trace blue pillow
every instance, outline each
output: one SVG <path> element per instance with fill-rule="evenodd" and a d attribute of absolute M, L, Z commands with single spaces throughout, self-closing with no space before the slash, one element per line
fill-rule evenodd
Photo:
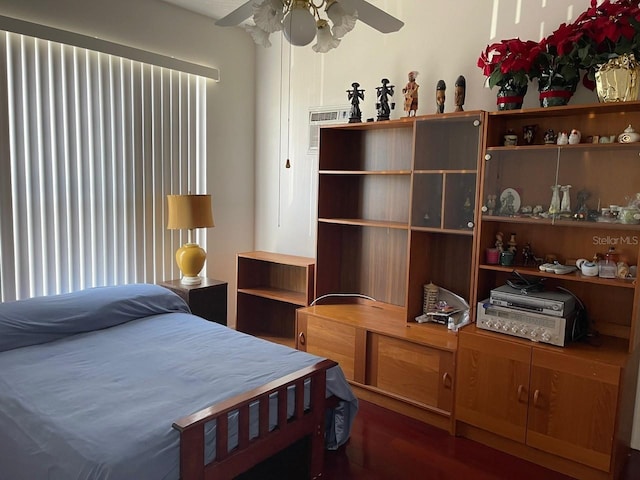
<path fill-rule="evenodd" d="M 0 303 L 0 352 L 26 346 L 45 343 L 75 334 L 106 328 L 151 315 L 175 312 L 183 312 L 190 313 L 189 307 L 181 297 L 166 288 L 149 284 L 132 284 L 120 286 L 98 287 L 65 294 L 39 297 L 11 302 Z"/>

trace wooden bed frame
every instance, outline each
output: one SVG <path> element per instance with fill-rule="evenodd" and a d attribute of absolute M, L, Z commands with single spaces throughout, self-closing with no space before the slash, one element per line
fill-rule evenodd
<path fill-rule="evenodd" d="M 324 454 L 324 438 L 326 398 L 326 370 L 338 364 L 330 360 L 324 360 L 257 388 L 231 398 L 176 421 L 173 425 L 180 433 L 180 480 L 231 479 L 309 435 L 310 441 L 310 461 L 309 470 L 311 478 L 318 478 L 322 473 Z M 205 465 L 204 452 L 204 424 L 216 420 L 216 453 L 213 461 Z M 228 452 L 228 412 L 238 411 L 238 446 Z M 259 435 L 252 440 L 249 436 L 249 405 L 259 403 Z M 276 393 L 278 401 L 277 424 L 273 430 L 269 430 L 269 396 Z M 288 401 L 287 390 L 288 386 L 295 386 L 295 401 L 294 414 L 288 418 L 287 411 Z M 310 404 L 304 407 L 304 381 L 310 378 Z"/>

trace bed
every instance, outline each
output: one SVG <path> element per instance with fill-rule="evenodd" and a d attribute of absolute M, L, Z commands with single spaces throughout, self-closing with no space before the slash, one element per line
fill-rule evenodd
<path fill-rule="evenodd" d="M 191 315 L 185 302 L 175 293 L 156 285 L 138 284 L 125 286 L 93 288 L 73 293 L 0 304 L 0 480 L 163 479 L 232 478 L 302 438 L 310 440 L 309 473 L 312 478 L 320 475 L 324 448 L 335 449 L 347 441 L 358 403 L 337 363 L 250 336 Z"/>

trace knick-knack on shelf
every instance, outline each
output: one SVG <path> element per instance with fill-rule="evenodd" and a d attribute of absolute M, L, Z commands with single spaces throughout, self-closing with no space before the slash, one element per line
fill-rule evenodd
<path fill-rule="evenodd" d="M 456 80 L 455 84 L 454 95 L 454 99 L 455 107 L 454 111 L 463 111 L 463 106 L 465 101 L 466 91 L 466 80 L 464 76 L 460 75 Z"/>
<path fill-rule="evenodd" d="M 405 98 L 404 103 L 404 109 L 408 116 L 415 116 L 417 111 L 418 105 L 418 92 L 419 86 L 416 82 L 416 78 L 419 72 L 416 71 L 411 71 L 408 75 L 408 82 L 402 90 Z"/>
<path fill-rule="evenodd" d="M 382 86 L 376 87 L 378 102 L 375 104 L 378 111 L 377 121 L 385 120 L 389 120 L 390 116 L 390 111 L 395 107 L 394 103 L 389 104 L 389 97 L 394 95 L 394 86 L 389 84 L 389 80 L 385 78 L 381 79 Z"/>
<path fill-rule="evenodd" d="M 436 113 L 444 113 L 444 108 L 446 96 L 446 85 L 444 80 L 438 80 L 436 88 Z"/>
<path fill-rule="evenodd" d="M 352 90 L 347 90 L 348 98 L 351 102 L 351 107 L 350 112 L 349 123 L 357 123 L 361 122 L 361 118 L 362 114 L 359 105 L 359 101 L 364 99 L 364 90 L 359 89 L 360 85 L 358 82 L 352 82 Z"/>

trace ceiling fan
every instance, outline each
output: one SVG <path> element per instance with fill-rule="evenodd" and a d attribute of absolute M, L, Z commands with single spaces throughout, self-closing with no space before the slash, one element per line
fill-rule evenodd
<path fill-rule="evenodd" d="M 364 0 L 249 0 L 231 13 L 216 22 L 217 26 L 236 26 L 253 16 L 254 24 L 246 27 L 256 43 L 266 47 L 270 46 L 269 35 L 274 32 L 282 30 L 286 39 L 293 45 L 304 46 L 317 38 L 317 43 L 312 47 L 314 51 L 323 53 L 338 46 L 342 37 L 352 29 L 358 19 L 382 33 L 389 33 L 397 31 L 404 26 L 403 22 Z M 328 19 L 321 17 L 322 9 Z"/>

